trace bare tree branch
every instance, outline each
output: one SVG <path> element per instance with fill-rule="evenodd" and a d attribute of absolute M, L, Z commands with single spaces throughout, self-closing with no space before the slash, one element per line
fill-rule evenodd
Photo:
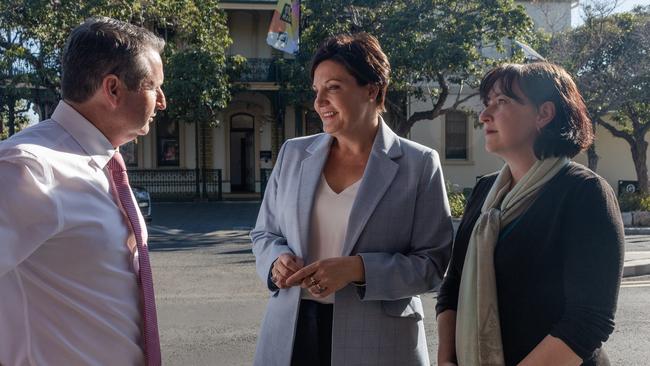
<path fill-rule="evenodd" d="M 598 124 L 605 128 L 607 130 L 613 135 L 620 138 L 625 139 L 629 144 L 633 145 L 634 143 L 634 139 L 632 135 L 618 129 L 612 125 L 601 118 L 597 118 L 596 120 Z"/>

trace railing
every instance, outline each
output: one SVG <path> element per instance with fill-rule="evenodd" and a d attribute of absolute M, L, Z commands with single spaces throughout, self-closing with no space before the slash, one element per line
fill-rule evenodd
<path fill-rule="evenodd" d="M 209 200 L 223 200 L 222 179 L 222 173 L 221 169 L 205 169 L 203 177 L 204 181 L 203 189 L 204 191 L 204 196 Z"/>
<path fill-rule="evenodd" d="M 159 201 L 189 201 L 202 197 L 211 200 L 222 200 L 222 177 L 220 169 L 207 169 L 199 175 L 197 183 L 197 170 L 193 169 L 164 169 L 159 170 L 151 169 L 133 169 L 128 171 L 130 184 L 135 187 L 141 187 L 147 190 L 150 194 L 152 200 Z"/>
<path fill-rule="evenodd" d="M 238 81 L 247 82 L 273 82 L 277 81 L 277 71 L 273 59 L 263 58 L 248 58 L 244 69 Z"/>
<path fill-rule="evenodd" d="M 272 169 L 260 169 L 260 177 L 261 195 L 263 199 L 265 191 L 265 190 L 272 171 Z"/>

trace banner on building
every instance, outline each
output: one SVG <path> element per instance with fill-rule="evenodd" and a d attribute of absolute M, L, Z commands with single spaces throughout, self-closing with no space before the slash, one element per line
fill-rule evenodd
<path fill-rule="evenodd" d="M 267 44 L 274 48 L 290 54 L 295 54 L 299 48 L 299 33 L 300 11 L 300 0 L 278 0 L 277 6 L 272 19 L 267 37 Z"/>

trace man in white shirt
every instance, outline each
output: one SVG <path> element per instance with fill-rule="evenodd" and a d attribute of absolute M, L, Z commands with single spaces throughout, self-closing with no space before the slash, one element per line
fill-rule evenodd
<path fill-rule="evenodd" d="M 73 30 L 67 41 L 62 57 L 62 98 L 51 118 L 25 130 L 0 144 L 0 364 L 4 366 L 31 365 L 160 365 L 160 351 L 154 305 L 152 322 L 151 303 L 146 297 L 153 298 L 153 287 L 142 283 L 151 279 L 146 250 L 146 227 L 140 213 L 127 215 L 135 210 L 125 202 L 119 185 L 109 172 L 122 144 L 147 133 L 156 111 L 167 107 L 162 89 L 163 71 L 161 56 L 165 41 L 145 29 L 108 18 L 91 18 Z"/>

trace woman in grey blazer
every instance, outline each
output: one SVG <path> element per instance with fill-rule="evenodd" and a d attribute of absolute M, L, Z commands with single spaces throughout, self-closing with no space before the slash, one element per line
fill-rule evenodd
<path fill-rule="evenodd" d="M 255 229 L 251 233 L 258 274 L 270 291 L 269 304 L 260 330 L 254 365 L 429 365 L 420 294 L 433 289 L 441 280 L 448 262 L 452 237 L 452 227 L 438 155 L 435 151 L 397 136 L 381 119 L 389 79 L 390 65 L 377 40 L 367 33 L 333 37 L 323 44 L 313 59 L 311 73 L 315 94 L 314 108 L 322 120 L 324 133 L 290 140 L 283 145 L 270 178 Z"/>

